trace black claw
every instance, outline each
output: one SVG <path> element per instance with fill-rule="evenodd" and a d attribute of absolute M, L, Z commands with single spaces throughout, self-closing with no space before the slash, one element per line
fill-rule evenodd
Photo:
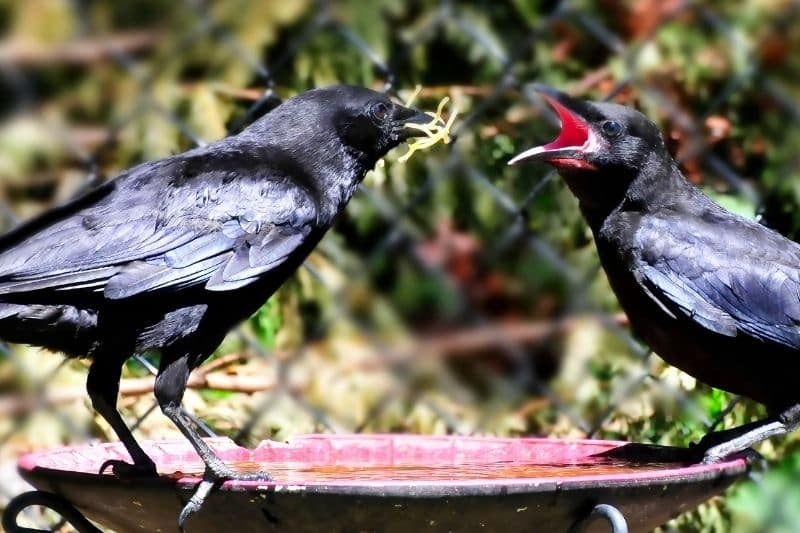
<path fill-rule="evenodd" d="M 197 512 L 201 509 L 203 504 L 213 490 L 221 481 L 214 479 L 204 479 L 200 483 L 188 502 L 184 506 L 178 518 L 178 527 L 183 533 L 186 522 L 191 515 Z"/>
<path fill-rule="evenodd" d="M 197 487 L 194 493 L 182 509 L 178 519 L 178 525 L 181 532 L 183 532 L 186 521 L 195 513 L 199 511 L 210 494 L 223 483 L 228 480 L 245 481 L 270 481 L 271 477 L 267 472 L 243 473 L 235 472 L 227 467 L 212 469 L 208 467 L 203 479 Z"/>
<path fill-rule="evenodd" d="M 759 453 L 751 448 L 749 448 L 742 450 L 733 450 L 729 452 L 724 451 L 716 453 L 711 453 L 713 448 L 707 451 L 702 460 L 703 464 L 711 464 L 731 458 L 733 456 L 740 456 L 745 459 L 746 463 L 751 466 L 764 466 L 767 460 Z"/>
<path fill-rule="evenodd" d="M 741 453 L 748 465 L 757 467 L 761 469 L 766 469 L 768 465 L 768 461 L 762 454 L 751 448 L 742 451 Z"/>
<path fill-rule="evenodd" d="M 110 468 L 114 476 L 120 479 L 142 478 L 157 477 L 158 475 L 155 465 L 151 463 L 142 464 L 138 463 L 131 464 L 121 460 L 109 459 L 104 462 L 100 467 L 99 474 L 103 474 Z"/>

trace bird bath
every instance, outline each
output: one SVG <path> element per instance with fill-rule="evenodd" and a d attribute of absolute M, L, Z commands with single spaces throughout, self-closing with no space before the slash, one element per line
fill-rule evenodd
<path fill-rule="evenodd" d="M 295 437 L 285 443 L 265 441 L 253 451 L 238 446 L 228 439 L 212 439 L 208 442 L 235 470 L 268 470 L 274 478 L 269 482 L 226 482 L 208 498 L 202 509 L 186 523 L 189 532 L 278 530 L 296 532 L 379 531 L 383 532 L 442 531 L 565 532 L 584 528 L 590 514 L 604 516 L 619 531 L 647 531 L 719 493 L 747 472 L 747 462 L 741 457 L 710 465 L 621 460 L 595 456 L 618 449 L 625 443 L 612 441 L 393 435 L 312 435 Z M 186 441 L 144 442 L 144 448 L 157 464 L 162 477 L 155 479 L 122 480 L 96 472 L 106 459 L 128 459 L 123 447 L 118 443 L 70 447 L 30 454 L 19 460 L 21 475 L 40 491 L 47 491 L 103 527 L 121 531 L 174 531 L 180 510 L 195 490 L 203 464 Z M 609 526 L 596 520 L 590 531 L 609 531 Z M 30 501 L 8 510 L 15 515 Z M 6 516 L 4 524 L 12 523 L 16 516 Z M 650 446 L 654 452 L 671 449 Z"/>

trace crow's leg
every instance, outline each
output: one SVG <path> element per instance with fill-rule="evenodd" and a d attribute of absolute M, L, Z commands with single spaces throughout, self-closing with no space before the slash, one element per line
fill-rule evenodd
<path fill-rule="evenodd" d="M 191 420 L 182 408 L 181 403 L 191 370 L 186 356 L 175 359 L 166 359 L 162 353 L 162 361 L 155 383 L 155 394 L 163 413 L 172 421 L 193 446 L 205 464 L 204 478 L 196 491 L 182 511 L 179 518 L 179 525 L 181 529 L 189 516 L 199 510 L 205 500 L 216 485 L 228 479 L 254 481 L 269 480 L 268 474 L 262 472 L 245 474 L 235 472 L 223 462 L 200 436 Z"/>
<path fill-rule="evenodd" d="M 201 437 L 195 428 L 193 422 L 183 409 L 181 403 L 191 370 L 188 365 L 188 357 L 183 357 L 173 360 L 163 361 L 155 381 L 155 394 L 162 411 L 177 427 L 190 442 L 205 463 L 207 472 L 213 474 L 218 480 L 231 479 L 238 479 L 237 473 L 231 469 L 221 460 Z"/>
<path fill-rule="evenodd" d="M 108 460 L 100 467 L 100 474 L 110 467 L 116 476 L 121 477 L 157 476 L 156 465 L 142 449 L 120 415 L 116 407 L 122 364 L 118 359 L 107 358 L 100 354 L 99 358 L 94 360 L 89 370 L 86 387 L 94 409 L 99 414 L 108 422 L 126 448 L 133 461 L 132 465 L 120 460 Z"/>
<path fill-rule="evenodd" d="M 760 442 L 769 438 L 786 434 L 800 427 L 800 403 L 787 409 L 777 416 L 770 417 L 763 420 L 751 423 L 735 428 L 706 435 L 696 446 L 703 452 L 703 463 L 709 463 L 718 462 L 735 453 L 743 451 Z"/>

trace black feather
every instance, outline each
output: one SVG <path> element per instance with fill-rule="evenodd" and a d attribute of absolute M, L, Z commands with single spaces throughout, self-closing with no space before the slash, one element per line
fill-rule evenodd
<path fill-rule="evenodd" d="M 139 468 L 153 473 L 154 468 L 113 409 L 122 362 L 137 351 L 160 350 L 162 360 L 155 392 L 162 408 L 184 432 L 195 434 L 171 409 L 180 403 L 190 369 L 204 360 L 236 324 L 258 309 L 304 260 L 347 203 L 364 176 L 385 153 L 408 137 L 401 126 L 407 119 L 428 120 L 427 116 L 391 103 L 384 95 L 362 88 L 339 86 L 306 92 L 282 104 L 238 134 L 187 152 L 134 167 L 87 195 L 46 214 L 0 238 L 0 338 L 61 350 L 72 356 L 88 356 L 94 360 L 87 387 L 99 411 L 115 428 Z M 212 470 L 220 464 L 200 445 L 198 451 Z M 379 119 L 371 112 L 377 102 L 393 112 Z"/>
<path fill-rule="evenodd" d="M 558 139 L 582 139 L 582 144 L 564 146 L 557 141 L 518 155 L 513 161 L 540 160 L 555 165 L 578 200 L 582 213 L 592 229 L 603 268 L 634 330 L 664 359 L 710 385 L 758 400 L 777 412 L 800 404 L 796 377 L 800 372 L 800 246 L 768 228 L 723 209 L 685 179 L 669 153 L 657 127 L 638 111 L 612 103 L 580 101 L 548 88 L 540 88 L 563 114 L 573 115 L 565 123 L 572 131 Z M 616 124 L 610 134 L 602 127 L 611 120 Z"/>

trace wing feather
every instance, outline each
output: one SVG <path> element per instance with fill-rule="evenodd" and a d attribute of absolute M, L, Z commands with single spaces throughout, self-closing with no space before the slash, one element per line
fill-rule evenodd
<path fill-rule="evenodd" d="M 699 220 L 671 220 L 666 217 L 649 216 L 644 219 L 635 236 L 635 248 L 638 252 L 636 276 L 646 293 L 660 305 L 675 313 L 680 313 L 712 331 L 727 336 L 746 335 L 764 341 L 776 342 L 794 348 L 800 348 L 800 245 L 756 224 L 747 225 L 739 232 L 720 232 L 719 228 Z"/>
<path fill-rule="evenodd" d="M 27 224 L 0 239 L 0 296 L 31 292 L 49 292 L 57 302 L 68 302 L 71 291 L 99 293 L 110 299 L 121 299 L 158 291 L 179 291 L 191 287 L 203 287 L 215 291 L 233 290 L 251 283 L 286 261 L 316 229 L 318 204 L 310 191 L 285 176 L 272 173 L 262 160 L 250 160 L 240 152 L 228 153 L 209 147 L 136 167 L 92 193 Z"/>
<path fill-rule="evenodd" d="M 302 245 L 310 233 L 310 227 L 306 226 L 298 230 L 292 227 L 274 227 L 260 233 L 251 241 L 244 242 L 237 249 L 233 256 L 220 271 L 207 282 L 206 289 L 214 291 L 232 290 L 248 284 L 267 272 L 279 266 L 295 251 Z"/>

